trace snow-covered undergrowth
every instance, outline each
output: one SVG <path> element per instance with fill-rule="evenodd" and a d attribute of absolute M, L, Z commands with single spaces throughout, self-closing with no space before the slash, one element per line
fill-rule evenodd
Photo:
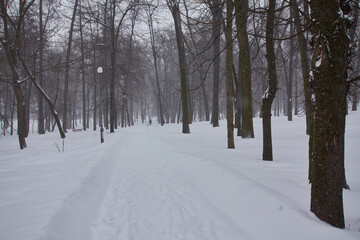
<path fill-rule="evenodd" d="M 226 122 L 222 120 L 220 128 L 212 128 L 208 122 L 196 122 L 191 125 L 191 134 L 181 134 L 181 125 L 169 124 L 162 127 L 156 124 L 149 126 L 139 124 L 128 129 L 118 129 L 115 134 L 105 134 L 105 143 L 100 145 L 99 132 L 69 132 L 65 141 L 65 152 L 59 152 L 57 146 L 62 149 L 62 141 L 56 133 L 50 133 L 40 136 L 33 134 L 27 140 L 29 148 L 19 151 L 17 137 L 0 137 L 0 240 L 45 240 L 49 239 L 68 240 L 103 240 L 107 239 L 128 240 L 174 240 L 178 239 L 193 240 L 274 239 L 278 240 L 299 239 L 360 239 L 360 162 L 358 158 L 360 138 L 360 113 L 349 112 L 346 128 L 346 177 L 351 190 L 344 190 L 345 230 L 336 229 L 320 221 L 309 211 L 310 201 L 310 186 L 307 179 L 308 163 L 308 138 L 305 134 L 305 118 L 295 118 L 292 123 L 283 118 L 273 118 L 273 140 L 274 162 L 261 161 L 262 147 L 261 119 L 254 119 L 256 139 L 242 139 L 237 137 L 235 141 L 236 149 L 226 150 Z"/>

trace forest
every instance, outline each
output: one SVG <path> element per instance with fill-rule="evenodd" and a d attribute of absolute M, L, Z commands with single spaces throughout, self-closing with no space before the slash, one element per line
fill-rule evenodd
<path fill-rule="evenodd" d="M 246 139 L 255 138 L 253 118 L 262 118 L 263 144 L 262 160 L 273 161 L 271 118 L 279 116 L 287 116 L 288 121 L 293 121 L 294 116 L 306 117 L 306 133 L 309 137 L 309 168 L 308 179 L 311 184 L 311 210 L 321 219 L 336 227 L 344 228 L 342 191 L 350 187 L 346 181 L 344 165 L 344 135 L 348 111 L 357 111 L 359 104 L 360 70 L 360 51 L 359 0 L 134 0 L 0 0 L 0 123 L 2 136 L 17 135 L 20 149 L 26 149 L 28 134 L 44 134 L 55 131 L 64 139 L 69 131 L 106 131 L 112 133 L 138 123 L 158 122 L 161 126 L 171 123 L 177 123 L 183 134 L 190 134 L 192 122 L 209 121 L 209 128 L 219 126 L 219 120 L 227 120 L 227 148 L 235 148 L 234 140 L 236 136 Z"/>

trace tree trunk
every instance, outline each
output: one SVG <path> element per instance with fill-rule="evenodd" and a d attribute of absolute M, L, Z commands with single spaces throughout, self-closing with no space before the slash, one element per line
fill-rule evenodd
<path fill-rule="evenodd" d="M 93 51 L 93 130 L 96 131 L 97 121 L 97 94 L 98 94 L 97 90 L 98 80 L 97 82 L 96 64 L 96 59 L 95 48 Z"/>
<path fill-rule="evenodd" d="M 72 46 L 73 32 L 76 15 L 77 12 L 78 0 L 75 0 L 73 12 L 71 22 L 67 46 L 66 59 L 65 71 L 64 84 L 65 84 L 64 89 L 63 113 L 63 128 L 66 133 L 67 127 L 68 129 L 67 123 L 68 117 L 67 115 L 69 110 L 68 109 L 68 102 L 69 82 L 70 66 L 71 46 Z"/>
<path fill-rule="evenodd" d="M 269 7 L 267 15 L 266 32 L 266 51 L 268 66 L 268 77 L 269 81 L 267 90 L 266 90 L 262 99 L 262 114 L 263 136 L 263 160 L 269 161 L 273 161 L 272 144 L 271 121 L 271 109 L 272 103 L 275 97 L 277 89 L 276 58 L 274 48 L 274 39 L 273 39 L 275 24 L 274 26 L 275 12 L 276 0 L 269 0 Z"/>
<path fill-rule="evenodd" d="M 205 121 L 209 121 L 210 119 L 209 107 L 207 94 L 206 89 L 204 84 L 201 85 L 201 90 L 203 99 L 203 103 L 205 110 Z M 203 76 L 204 76 L 201 69 L 199 69 L 200 79 L 202 82 L 203 80 Z"/>
<path fill-rule="evenodd" d="M 176 1 L 171 0 L 171 4 L 168 5 L 170 9 L 174 20 L 177 44 L 179 61 L 181 88 L 182 113 L 182 133 L 190 133 L 189 120 L 189 105 L 188 101 L 189 99 L 188 95 L 190 94 L 188 89 L 189 89 L 187 70 L 186 56 L 184 44 L 184 39 L 182 30 L 181 25 L 181 19 L 179 7 Z"/>
<path fill-rule="evenodd" d="M 312 110 L 311 95 L 311 91 L 309 86 L 310 78 L 310 67 L 308 53 L 308 47 L 304 32 L 303 31 L 297 1 L 295 0 L 290 0 L 291 6 L 293 10 L 294 21 L 297 35 L 300 53 L 301 59 L 302 73 L 304 85 L 305 106 L 306 120 L 306 132 L 309 136 L 312 122 Z"/>
<path fill-rule="evenodd" d="M 295 85 L 295 89 L 294 104 L 294 115 L 298 115 L 299 113 L 299 106 L 298 102 L 299 102 L 298 100 L 299 98 L 298 94 L 299 96 L 298 87 L 298 83 L 297 78 L 298 80 L 297 71 L 295 71 L 295 81 L 296 81 Z"/>
<path fill-rule="evenodd" d="M 229 149 L 235 148 L 234 141 L 234 135 L 233 112 L 233 70 L 233 56 L 232 33 L 232 17 L 234 5 L 232 0 L 226 0 L 226 25 L 225 29 L 226 45 L 226 105 L 227 115 L 226 113 L 227 121 L 227 145 Z"/>
<path fill-rule="evenodd" d="M 357 25 L 359 16 L 359 8 L 354 6 L 353 11 L 353 21 L 351 26 L 349 30 L 350 45 L 350 49 L 351 53 L 349 54 L 353 55 L 354 51 L 352 51 L 356 49 L 356 42 L 354 41 L 356 34 Z M 349 92 L 350 96 L 351 94 L 352 100 L 352 111 L 357 111 L 358 97 L 358 88 L 359 87 L 354 84 L 350 87 Z M 351 69 L 359 69 L 360 62 L 359 61 L 355 63 L 353 61 L 349 64 L 353 65 L 349 68 Z M 359 0 L 355 0 L 353 4 L 359 4 Z"/>
<path fill-rule="evenodd" d="M 27 85 L 26 100 L 26 124 L 27 134 L 29 134 L 30 124 L 30 106 L 32 94 L 32 84 L 31 82 L 27 82 L 26 85 Z"/>
<path fill-rule="evenodd" d="M 25 113 L 24 97 L 23 97 L 20 85 L 19 83 L 13 83 L 17 106 L 17 113 L 18 123 L 17 128 L 19 143 L 20 149 L 23 149 L 27 147 L 26 141 L 25 139 L 27 136 L 26 124 Z M 17 77 L 13 78 L 13 82 L 17 82 L 19 78 Z"/>
<path fill-rule="evenodd" d="M 87 127 L 86 116 L 86 90 L 85 71 L 85 56 L 83 34 L 82 15 L 82 6 L 80 3 L 79 14 L 79 23 L 80 37 L 81 57 L 81 65 L 82 85 L 82 115 L 83 129 L 85 132 Z"/>
<path fill-rule="evenodd" d="M 222 10 L 223 8 L 220 0 L 209 0 L 212 17 L 212 28 L 213 50 L 213 98 L 211 122 L 214 128 L 219 126 L 219 91 L 220 69 L 220 40 L 221 36 L 222 14 Z"/>
<path fill-rule="evenodd" d="M 239 77 L 241 86 L 242 114 L 242 138 L 254 138 L 252 106 L 252 90 L 251 77 L 250 54 L 247 30 L 248 4 L 248 0 L 235 0 L 236 18 L 236 27 L 238 32 L 237 37 L 240 51 L 239 56 Z"/>
<path fill-rule="evenodd" d="M 314 81 L 312 85 L 314 104 L 314 117 L 313 128 L 311 132 L 311 136 L 313 140 L 311 164 L 312 169 L 310 177 L 311 183 L 311 211 L 322 220 L 336 227 L 341 228 L 345 228 L 343 206 L 343 198 L 342 194 L 343 188 L 346 184 L 345 180 L 344 161 L 344 140 L 346 108 L 348 53 L 350 41 L 347 36 L 347 21 L 338 13 L 349 14 L 350 8 L 346 0 L 336 1 L 319 0 L 310 2 L 312 24 L 311 25 L 311 30 L 314 43 L 314 51 L 311 63 L 314 75 Z M 323 5 L 327 6 L 324 12 Z"/>
<path fill-rule="evenodd" d="M 115 126 L 114 125 L 114 120 L 116 112 L 115 107 L 115 88 L 116 60 L 116 51 L 115 30 L 111 31 L 111 68 L 110 87 L 110 133 L 113 133 L 114 131 Z M 115 12 L 115 2 L 113 7 Z M 114 12 L 113 12 L 114 15 L 116 13 Z"/>
<path fill-rule="evenodd" d="M 44 1 L 40 0 L 39 5 L 39 39 L 39 73 L 39 83 L 42 87 L 43 83 L 43 57 L 44 41 L 43 20 L 43 12 L 42 8 L 43 2 Z M 40 93 L 39 92 L 38 99 L 38 133 L 41 134 L 45 134 L 44 121 L 44 112 L 43 99 Z"/>
<path fill-rule="evenodd" d="M 292 92 L 293 84 L 293 75 L 294 71 L 293 68 L 294 68 L 293 64 L 293 60 L 294 50 L 293 52 L 294 46 L 294 39 L 292 38 L 291 37 L 290 42 L 289 65 L 288 80 L 287 85 L 287 113 L 288 121 L 292 121 L 293 119 L 293 115 L 292 110 L 293 112 L 292 104 L 293 96 Z M 291 36 L 294 35 L 294 24 L 292 23 L 290 23 L 290 34 Z M 294 10 L 290 9 L 290 14 L 292 20 L 293 11 Z"/>
<path fill-rule="evenodd" d="M 2 20 L 4 38 L 0 38 L 0 42 L 4 49 L 8 65 L 10 69 L 12 77 L 12 84 L 16 99 L 18 124 L 17 128 L 19 141 L 20 149 L 26 148 L 27 146 L 25 138 L 27 137 L 28 133 L 26 125 L 25 100 L 23 96 L 19 80 L 20 80 L 19 76 L 18 61 L 19 55 L 21 48 L 21 30 L 24 20 L 26 14 L 29 9 L 34 2 L 34 1 L 27 2 L 25 1 L 19 1 L 19 8 L 16 16 L 11 15 L 7 12 L 9 8 L 4 1 L 0 1 L 0 16 Z M 16 18 L 16 25 L 14 30 L 9 25 L 9 20 L 14 21 L 12 18 Z M 10 34 L 10 30 L 15 32 L 15 36 L 13 38 Z"/>
<path fill-rule="evenodd" d="M 87 127 L 86 124 L 86 91 L 85 72 L 85 59 L 84 40 L 83 33 L 82 14 L 82 5 L 80 2 L 79 13 L 79 21 L 80 39 L 81 59 L 81 73 L 82 97 L 82 120 L 83 126 L 82 128 L 85 132 Z"/>

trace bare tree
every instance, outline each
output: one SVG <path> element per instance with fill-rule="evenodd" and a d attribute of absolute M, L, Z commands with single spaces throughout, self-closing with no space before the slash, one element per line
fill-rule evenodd
<path fill-rule="evenodd" d="M 155 37 L 154 32 L 153 21 L 154 15 L 156 8 L 149 6 L 147 6 L 147 22 L 149 30 L 150 35 L 150 39 L 152 52 L 154 64 L 155 76 L 157 92 L 157 96 L 159 105 L 159 114 L 160 119 L 159 120 L 162 127 L 164 125 L 163 108 L 161 96 L 160 83 L 157 60 L 157 52 L 155 48 Z"/>
<path fill-rule="evenodd" d="M 268 87 L 263 96 L 262 103 L 262 114 L 263 136 L 263 160 L 269 161 L 273 161 L 272 145 L 271 122 L 271 108 L 277 89 L 277 80 L 276 63 L 276 59 L 274 47 L 274 30 L 275 26 L 274 22 L 275 18 L 275 14 L 276 0 L 269 0 L 269 6 L 267 11 L 266 34 L 266 55 L 268 63 Z"/>
<path fill-rule="evenodd" d="M 43 1 L 41 0 L 39 2 L 39 53 L 39 83 L 41 87 L 43 84 L 43 60 L 44 40 L 44 36 L 43 15 Z M 38 133 L 41 134 L 45 134 L 44 121 L 44 114 L 43 99 L 41 95 L 42 94 L 39 94 L 38 99 Z"/>
<path fill-rule="evenodd" d="M 181 90 L 182 112 L 182 133 L 190 133 L 189 120 L 189 93 L 190 95 L 189 88 L 186 57 L 184 42 L 184 38 L 181 26 L 181 19 L 179 5 L 179 0 L 167 0 L 167 4 L 172 14 L 174 22 L 176 35 L 177 46 L 178 50 L 179 62 L 180 73 L 181 85 Z"/>
<path fill-rule="evenodd" d="M 223 19 L 222 15 L 223 5 L 222 0 L 207 0 L 211 11 L 212 17 L 212 28 L 213 50 L 213 61 L 214 59 L 213 68 L 213 98 L 211 122 L 214 128 L 219 126 L 219 97 L 220 63 L 220 56 L 221 50 L 220 52 L 221 27 L 223 23 L 222 21 Z"/>
<path fill-rule="evenodd" d="M 85 132 L 87 127 L 86 116 L 86 90 L 85 71 L 85 56 L 83 30 L 83 19 L 82 6 L 82 2 L 80 2 L 79 13 L 79 24 L 80 38 L 81 58 L 81 69 L 82 89 L 82 117 L 83 129 Z"/>
<path fill-rule="evenodd" d="M 3 24 L 3 31 L 0 37 L 0 41 L 5 51 L 7 62 L 11 71 L 13 88 L 15 94 L 16 100 L 17 109 L 18 127 L 18 134 L 20 149 L 23 149 L 27 147 L 26 140 L 27 134 L 25 114 L 25 103 L 24 98 L 21 87 L 21 78 L 19 68 L 19 57 L 21 46 L 21 31 L 24 21 L 25 16 L 34 2 L 34 0 L 29 1 L 25 0 L 22 0 L 17 3 L 0 0 L 0 6 L 1 16 Z M 11 13 L 7 12 L 12 8 L 17 8 L 16 14 Z"/>
<path fill-rule="evenodd" d="M 229 149 L 235 148 L 234 141 L 234 135 L 233 112 L 233 61 L 232 28 L 233 14 L 234 4 L 232 0 L 226 0 L 226 25 L 225 29 L 226 45 L 226 107 L 227 129 L 227 144 Z"/>
<path fill-rule="evenodd" d="M 252 105 L 252 92 L 251 75 L 250 56 L 250 52 L 248 38 L 247 30 L 248 6 L 248 0 L 235 0 L 236 24 L 237 32 L 238 30 L 237 37 L 238 41 L 240 50 L 239 57 L 239 75 L 241 94 L 242 118 L 242 132 L 241 134 L 243 138 L 254 138 Z"/>
<path fill-rule="evenodd" d="M 75 0 L 71 21 L 69 32 L 68 40 L 67 44 L 66 59 L 65 71 L 64 88 L 63 110 L 63 128 L 66 133 L 67 128 L 68 128 L 67 124 L 68 118 L 68 110 L 69 112 L 68 106 L 68 102 L 69 96 L 68 98 L 69 90 L 69 84 L 70 64 L 71 50 L 73 38 L 73 32 L 75 21 L 75 20 L 77 13 L 78 1 L 80 0 Z"/>

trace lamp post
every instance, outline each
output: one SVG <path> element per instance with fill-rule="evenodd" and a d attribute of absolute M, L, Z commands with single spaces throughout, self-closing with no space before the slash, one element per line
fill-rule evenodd
<path fill-rule="evenodd" d="M 103 133 L 104 131 L 102 119 L 102 105 L 103 101 L 102 96 L 102 90 L 101 77 L 100 77 L 103 72 L 103 68 L 102 67 L 98 67 L 97 70 L 98 75 L 99 74 L 100 91 L 100 99 L 99 114 L 100 130 L 101 143 L 105 142 L 104 141 Z"/>

